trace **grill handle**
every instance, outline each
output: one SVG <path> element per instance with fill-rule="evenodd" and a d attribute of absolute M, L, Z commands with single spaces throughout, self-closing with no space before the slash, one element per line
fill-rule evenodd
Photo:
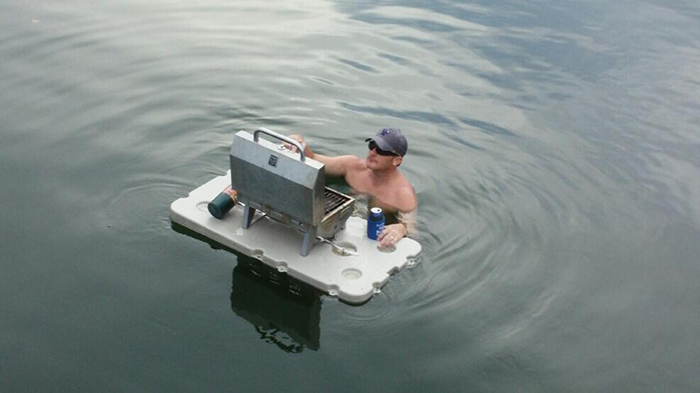
<path fill-rule="evenodd" d="M 298 148 L 300 155 L 300 161 L 304 162 L 305 160 L 304 147 L 297 141 L 278 133 L 265 128 L 258 128 L 254 133 L 254 142 L 258 142 L 259 137 L 258 134 L 263 133 L 287 143 L 291 144 Z"/>

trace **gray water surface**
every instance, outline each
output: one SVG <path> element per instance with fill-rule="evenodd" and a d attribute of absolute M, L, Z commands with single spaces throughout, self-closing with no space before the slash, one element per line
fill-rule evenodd
<path fill-rule="evenodd" d="M 114 1 L 15 2 L 0 0 L 0 347 L 0 390 L 7 391 L 538 391 L 700 391 L 700 72 L 700 5 L 690 1 L 431 1 Z M 301 132 L 316 150 L 326 154 L 367 154 L 363 140 L 385 125 L 399 126 L 409 138 L 409 152 L 401 169 L 416 187 L 423 254 L 418 264 L 398 274 L 370 302 L 355 308 L 251 264 L 250 260 L 169 222 L 169 204 L 226 169 L 233 132 L 265 127 L 284 133 Z"/>

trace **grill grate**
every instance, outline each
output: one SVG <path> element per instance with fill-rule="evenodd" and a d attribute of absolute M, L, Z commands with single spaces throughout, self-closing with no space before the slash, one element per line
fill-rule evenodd
<path fill-rule="evenodd" d="M 349 198 L 337 193 L 332 190 L 325 188 L 324 193 L 324 197 L 325 207 L 324 216 L 327 215 L 341 205 L 349 200 Z"/>

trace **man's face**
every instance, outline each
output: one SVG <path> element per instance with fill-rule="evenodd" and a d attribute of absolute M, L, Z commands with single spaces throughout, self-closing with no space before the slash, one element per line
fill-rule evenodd
<path fill-rule="evenodd" d="M 378 154 L 375 148 L 374 148 L 369 151 L 366 160 L 366 164 L 369 169 L 374 170 L 382 170 L 389 169 L 401 163 L 401 157 L 393 155 L 387 156 Z"/>

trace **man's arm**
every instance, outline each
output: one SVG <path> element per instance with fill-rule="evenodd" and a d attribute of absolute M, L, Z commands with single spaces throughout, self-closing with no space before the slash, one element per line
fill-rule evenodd
<path fill-rule="evenodd" d="M 410 186 L 399 191 L 399 203 L 397 216 L 398 224 L 387 225 L 377 239 L 379 243 L 380 248 L 391 246 L 404 237 L 417 234 L 416 222 L 417 220 L 417 200 L 413 188 Z"/>
<path fill-rule="evenodd" d="M 319 161 L 325 165 L 325 173 L 330 176 L 345 176 L 350 168 L 361 164 L 361 160 L 357 157 L 350 155 L 331 157 L 319 154 L 315 154 L 305 141 L 301 135 L 294 134 L 289 136 L 291 138 L 301 143 L 304 148 L 304 153 L 306 157 Z M 288 148 L 293 148 L 293 146 L 288 146 Z"/>
<path fill-rule="evenodd" d="M 345 176 L 350 168 L 361 164 L 361 160 L 355 156 L 349 155 L 334 157 L 330 157 L 318 154 L 315 154 L 312 158 L 324 164 L 325 164 L 325 173 L 330 176 Z"/>

